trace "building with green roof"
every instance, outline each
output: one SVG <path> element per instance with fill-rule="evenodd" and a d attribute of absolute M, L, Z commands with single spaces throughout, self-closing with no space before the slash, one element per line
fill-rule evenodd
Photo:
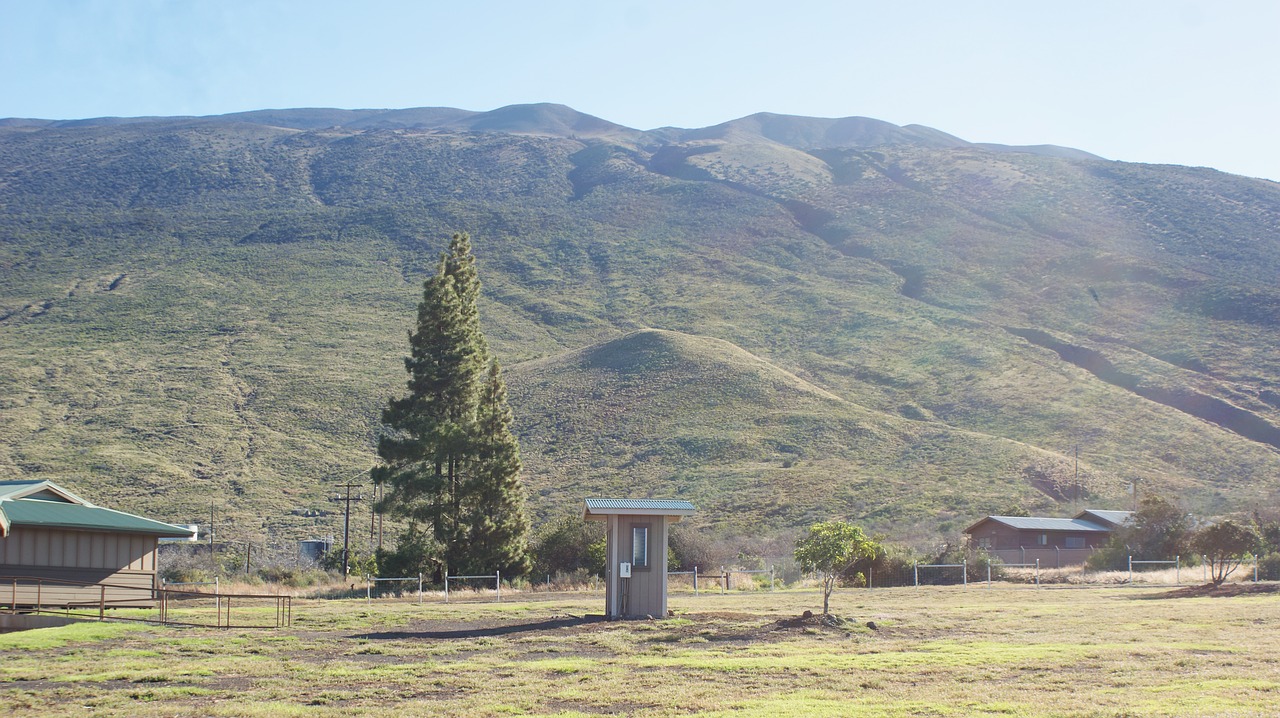
<path fill-rule="evenodd" d="M 191 538 L 190 529 L 98 506 L 49 481 L 27 480 L 23 481 L 0 481 L 0 605 L 24 607 L 38 602 L 42 605 L 97 605 L 103 600 L 110 606 L 151 606 L 155 598 L 157 541 L 162 538 Z"/>

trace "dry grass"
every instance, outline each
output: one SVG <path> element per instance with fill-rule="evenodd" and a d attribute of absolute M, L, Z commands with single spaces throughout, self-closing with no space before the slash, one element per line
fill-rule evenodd
<path fill-rule="evenodd" d="M 848 621 L 834 627 L 786 621 L 821 601 L 812 590 L 672 596 L 676 617 L 655 622 L 584 622 L 579 617 L 602 609 L 600 594 L 541 593 L 498 604 L 363 600 L 297 601 L 292 629 L 251 631 L 125 626 L 93 631 L 73 626 L 0 636 L 0 714 L 16 716 L 497 715 L 640 715 L 773 716 L 777 715 L 1106 716 L 1268 715 L 1280 690 L 1280 636 L 1270 629 L 1280 617 L 1276 596 L 1188 597 L 1169 588 L 997 587 L 839 590 L 832 608 Z"/>

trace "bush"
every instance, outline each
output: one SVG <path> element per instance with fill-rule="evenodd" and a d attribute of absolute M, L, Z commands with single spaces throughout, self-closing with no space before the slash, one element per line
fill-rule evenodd
<path fill-rule="evenodd" d="M 1258 579 L 1270 581 L 1280 580 L 1280 553 L 1269 553 L 1259 559 L 1258 566 Z"/>
<path fill-rule="evenodd" d="M 434 583 L 442 583 L 439 545 L 426 532 L 422 531 L 413 523 L 398 536 L 395 548 L 391 550 L 379 550 L 377 557 L 377 576 L 387 578 L 412 577 L 422 575 Z"/>
<path fill-rule="evenodd" d="M 604 535 L 605 527 L 602 522 L 584 521 L 580 516 L 565 516 L 546 525 L 533 542 L 531 550 L 534 562 L 533 576 L 569 574 L 582 570 L 591 573 L 603 574 L 604 568 Z"/>

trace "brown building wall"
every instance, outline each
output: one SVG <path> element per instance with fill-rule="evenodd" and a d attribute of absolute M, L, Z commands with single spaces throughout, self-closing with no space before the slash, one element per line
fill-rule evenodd
<path fill-rule="evenodd" d="M 1105 532 L 1039 530 L 1019 530 L 994 521 L 987 520 L 973 528 L 969 535 L 970 544 L 976 548 L 981 547 L 989 550 L 1038 549 L 1060 549 L 1065 550 L 1094 549 L 1106 543 L 1110 534 Z M 1078 546 L 1068 546 L 1068 537 L 1079 539 L 1082 545 Z M 1045 536 L 1045 543 L 1040 543 L 1040 536 Z"/>
<path fill-rule="evenodd" d="M 82 603 L 97 605 L 105 593 L 94 584 L 109 584 L 104 596 L 110 605 L 153 606 L 151 590 L 155 586 L 156 566 L 156 537 L 146 535 L 13 527 L 8 536 L 0 537 L 0 603 L 8 605 L 16 600 L 21 605 L 33 605 L 36 601 L 37 589 L 34 583 L 14 580 L 23 577 L 51 580 L 39 587 L 39 601 L 45 605 Z M 67 585 L 65 580 L 79 585 Z"/>

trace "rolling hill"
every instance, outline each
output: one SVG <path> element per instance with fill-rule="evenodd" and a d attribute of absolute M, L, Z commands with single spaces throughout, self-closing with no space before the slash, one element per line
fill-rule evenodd
<path fill-rule="evenodd" d="M 952 533 L 973 516 L 1018 503 L 1046 511 L 1129 504 L 1128 483 L 1175 495 L 1196 512 L 1215 515 L 1275 503 L 1280 485 L 1280 289 L 1280 185 L 1205 169 L 1110 162 L 1073 148 L 977 145 L 936 130 L 862 118 L 818 119 L 763 113 L 703 129 L 634 130 L 557 105 L 526 105 L 481 113 L 440 107 L 397 110 L 268 110 L 215 117 L 0 120 L 0 474 L 50 477 L 94 498 L 185 524 L 216 511 L 244 536 L 300 536 L 333 527 L 332 487 L 369 469 L 380 406 L 404 385 L 401 359 L 421 284 L 451 231 L 472 233 L 485 287 L 483 326 L 507 370 L 535 517 L 573 512 L 584 495 L 689 496 L 719 531 L 780 530 L 837 515 L 906 537 Z"/>

